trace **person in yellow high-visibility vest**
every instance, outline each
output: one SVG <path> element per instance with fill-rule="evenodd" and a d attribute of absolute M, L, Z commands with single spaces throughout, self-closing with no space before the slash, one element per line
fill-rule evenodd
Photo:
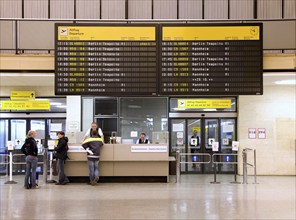
<path fill-rule="evenodd" d="M 95 130 L 93 130 L 92 133 L 92 137 L 91 137 L 87 139 L 82 143 L 82 147 L 87 151 L 88 164 L 89 168 L 89 174 L 90 184 L 94 186 L 95 185 L 96 185 L 99 179 L 99 166 L 100 150 L 104 143 L 102 138 L 100 138 L 98 132 Z"/>

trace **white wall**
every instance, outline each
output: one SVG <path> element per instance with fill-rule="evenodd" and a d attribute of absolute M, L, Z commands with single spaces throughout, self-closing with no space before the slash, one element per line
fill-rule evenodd
<path fill-rule="evenodd" d="M 260 96 L 239 96 L 238 136 L 240 141 L 240 155 L 242 148 L 251 147 L 256 149 L 257 157 L 257 175 L 296 175 L 295 155 L 296 133 L 295 127 L 296 125 L 295 120 L 296 108 L 295 110 L 296 90 L 296 86 L 264 86 L 264 95 Z M 266 139 L 248 139 L 248 128 L 266 128 Z M 251 163 L 253 163 L 252 154 L 248 154 Z M 253 169 L 248 169 L 248 173 L 253 174 Z M 242 165 L 239 168 L 239 173 L 242 174 Z"/>

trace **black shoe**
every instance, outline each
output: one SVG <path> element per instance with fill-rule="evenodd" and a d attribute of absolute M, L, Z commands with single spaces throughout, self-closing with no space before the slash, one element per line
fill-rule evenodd
<path fill-rule="evenodd" d="M 56 183 L 54 184 L 56 185 L 62 185 L 62 183 L 58 182 Z"/>

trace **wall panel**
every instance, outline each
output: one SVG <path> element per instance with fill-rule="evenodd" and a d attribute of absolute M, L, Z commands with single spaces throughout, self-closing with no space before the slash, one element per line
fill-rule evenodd
<path fill-rule="evenodd" d="M 153 9 L 154 13 L 153 14 L 153 19 L 177 19 L 177 0 L 154 0 Z"/>
<path fill-rule="evenodd" d="M 263 22 L 263 49 L 295 49 L 296 47 L 296 21 L 275 21 L 271 22 Z"/>
<path fill-rule="evenodd" d="M 230 19 L 253 19 L 254 17 L 254 1 L 246 0 L 230 0 Z"/>
<path fill-rule="evenodd" d="M 22 0 L 0 0 L 0 18 L 22 18 Z"/>
<path fill-rule="evenodd" d="M 100 19 L 100 0 L 76 0 L 76 18 L 79 19 Z"/>
<path fill-rule="evenodd" d="M 25 0 L 24 3 L 24 18 L 40 18 L 45 19 L 43 18 L 48 18 L 48 1 L 44 1 L 29 0 Z"/>
<path fill-rule="evenodd" d="M 16 22 L 10 21 L 0 21 L 0 49 L 14 49 L 15 47 L 15 36 L 14 23 Z"/>
<path fill-rule="evenodd" d="M 22 49 L 32 49 L 30 50 L 39 49 L 54 49 L 54 22 L 44 21 L 20 21 L 19 24 L 20 35 L 19 36 L 19 48 Z"/>
<path fill-rule="evenodd" d="M 227 19 L 228 17 L 228 1 L 226 0 L 205 0 L 205 11 L 204 13 L 205 19 Z"/>
<path fill-rule="evenodd" d="M 285 0 L 284 3 L 284 18 L 294 18 L 295 20 L 296 16 L 296 0 Z"/>
<path fill-rule="evenodd" d="M 282 0 L 258 0 L 258 19 L 278 19 L 282 18 Z"/>
<path fill-rule="evenodd" d="M 125 0 L 102 0 L 102 19 L 125 19 Z"/>
<path fill-rule="evenodd" d="M 142 1 L 136 0 L 129 0 L 128 3 L 128 18 L 131 19 L 152 19 L 152 0 L 140 0 Z"/>
<path fill-rule="evenodd" d="M 50 0 L 50 18 L 53 19 L 73 19 L 74 17 L 74 0 L 63 0 L 65 1 L 57 0 Z"/>
<path fill-rule="evenodd" d="M 179 0 L 179 18 L 182 19 L 202 19 L 202 0 L 194 0 L 196 1 L 188 0 Z"/>

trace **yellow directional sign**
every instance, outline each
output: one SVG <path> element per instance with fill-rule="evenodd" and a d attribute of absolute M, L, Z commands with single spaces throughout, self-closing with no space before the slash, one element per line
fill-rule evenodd
<path fill-rule="evenodd" d="M 35 91 L 11 91 L 10 95 L 10 99 L 13 100 L 30 100 L 35 99 Z"/>
<path fill-rule="evenodd" d="M 212 99 L 178 99 L 178 108 L 189 108 L 200 109 L 205 108 L 209 109 L 226 108 L 231 108 L 231 99 L 216 99 L 218 100 Z"/>
<path fill-rule="evenodd" d="M 41 100 L 23 101 L 17 101 L 3 100 L 5 101 L 0 101 L 0 110 L 50 110 L 50 101 L 46 100 Z"/>

